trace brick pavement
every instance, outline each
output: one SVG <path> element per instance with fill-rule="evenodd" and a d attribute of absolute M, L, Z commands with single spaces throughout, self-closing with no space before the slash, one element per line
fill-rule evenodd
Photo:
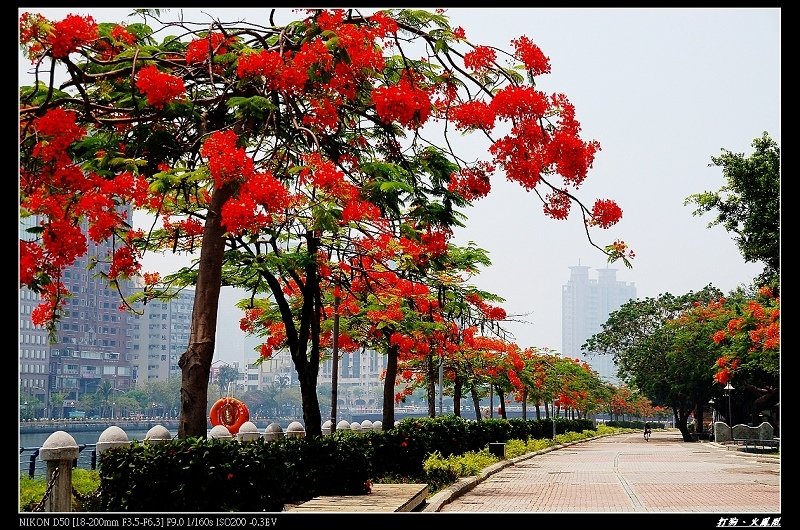
<path fill-rule="evenodd" d="M 684 443 L 678 431 L 655 431 L 648 443 L 639 433 L 611 436 L 575 444 L 519 461 L 488 477 L 471 490 L 442 506 L 439 512 L 591 512 L 738 513 L 780 513 L 780 459 L 773 456 L 747 454 L 728 450 L 714 443 Z"/>

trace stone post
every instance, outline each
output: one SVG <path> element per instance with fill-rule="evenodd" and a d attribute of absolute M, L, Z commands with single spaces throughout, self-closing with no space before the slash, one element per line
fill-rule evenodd
<path fill-rule="evenodd" d="M 71 478 L 72 462 L 79 457 L 79 448 L 73 437 L 64 431 L 56 431 L 48 437 L 40 449 L 39 455 L 42 460 L 47 462 L 48 487 L 53 475 L 58 473 L 53 487 L 46 499 L 44 510 L 48 512 L 70 512 L 72 508 L 72 482 Z"/>

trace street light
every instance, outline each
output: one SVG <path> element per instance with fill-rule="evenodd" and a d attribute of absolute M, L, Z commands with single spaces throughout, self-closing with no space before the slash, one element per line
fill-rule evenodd
<path fill-rule="evenodd" d="M 734 388 L 729 381 L 724 388 L 725 393 L 728 397 L 728 419 L 729 425 L 731 442 L 733 439 L 733 435 L 732 428 L 733 422 L 732 420 L 731 395 Z"/>
<path fill-rule="evenodd" d="M 715 404 L 714 399 L 715 398 L 711 398 L 708 403 L 710 405 L 712 417 L 711 428 L 711 435 L 713 436 L 715 443 L 716 441 L 715 430 L 715 426 L 716 420 L 715 415 L 716 413 L 714 405 Z"/>

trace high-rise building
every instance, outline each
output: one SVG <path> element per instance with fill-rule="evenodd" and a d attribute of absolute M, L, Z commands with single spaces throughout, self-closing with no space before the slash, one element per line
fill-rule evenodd
<path fill-rule="evenodd" d="M 618 281 L 616 277 L 617 269 L 607 268 L 597 269 L 597 279 L 589 279 L 589 267 L 578 265 L 570 267 L 570 278 L 567 284 L 562 286 L 562 351 L 564 355 L 575 358 L 583 358 L 582 347 L 588 338 L 601 331 L 603 325 L 611 313 L 629 300 L 636 298 L 636 289 L 633 283 Z M 612 357 L 608 355 L 600 355 L 589 352 L 586 358 L 590 365 L 597 371 L 601 378 L 615 384 L 619 383 Z"/>
<path fill-rule="evenodd" d="M 44 412 L 59 405 L 51 400 L 52 395 L 63 395 L 63 412 L 67 414 L 76 407 L 80 396 L 97 391 L 103 381 L 108 381 L 113 391 L 125 392 L 132 387 L 131 365 L 128 360 L 128 313 L 120 310 L 120 295 L 127 296 L 130 292 L 130 282 L 119 280 L 117 288 L 111 288 L 99 272 L 107 269 L 107 261 L 113 250 L 111 240 L 98 243 L 87 240 L 87 254 L 63 270 L 62 281 L 72 294 L 67 300 L 63 315 L 57 324 L 55 341 L 51 343 L 45 330 L 32 325 L 29 314 L 40 302 L 37 294 L 25 288 L 20 290 L 19 376 L 21 394 L 33 396 L 42 401 Z M 29 238 L 26 228 L 37 225 L 39 220 L 35 217 L 20 219 L 19 235 L 21 239 Z M 98 266 L 90 270 L 87 265 L 94 259 Z"/>
<path fill-rule="evenodd" d="M 166 379 L 181 376 L 181 370 L 178 364 L 180 357 L 188 348 L 195 291 L 190 289 L 183 289 L 167 300 L 151 300 L 146 305 L 136 304 L 136 314 L 129 315 L 130 327 L 129 331 L 130 351 L 130 359 L 133 369 L 133 379 L 135 383 Z"/>

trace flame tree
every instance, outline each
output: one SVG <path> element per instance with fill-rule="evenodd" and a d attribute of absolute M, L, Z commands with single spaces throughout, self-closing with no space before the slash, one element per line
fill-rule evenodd
<path fill-rule="evenodd" d="M 20 240 L 20 283 L 39 293 L 43 301 L 32 315 L 34 324 L 54 327 L 69 295 L 61 271 L 87 252 L 87 241 L 111 241 L 114 249 L 96 269 L 111 283 L 143 274 L 146 287 L 127 303 L 166 296 L 170 287 L 196 286 L 189 343 L 179 362 L 182 372 L 179 437 L 206 435 L 207 383 L 214 350 L 220 288 L 225 284 L 250 290 L 254 310 L 263 294 L 283 329 L 271 345 L 289 349 L 300 383 L 307 434 L 322 433 L 316 387 L 326 315 L 325 289 L 336 288 L 338 278 L 329 276 L 339 263 L 355 264 L 377 246 L 424 246 L 420 254 L 436 254 L 463 218 L 457 210 L 490 193 L 491 176 L 500 172 L 541 201 L 545 215 L 564 220 L 575 204 L 588 230 L 613 226 L 623 213 L 614 201 L 600 198 L 588 207 L 575 195 L 591 167 L 600 144 L 582 139 L 574 107 L 565 95 L 538 90 L 533 81 L 551 70 L 549 58 L 527 37 L 512 38 L 509 52 L 470 42 L 464 29 L 452 26 L 444 12 L 400 9 L 363 14 L 355 10 L 295 10 L 296 20 L 277 24 L 275 11 L 252 12 L 257 22 L 168 20 L 157 10 L 137 10 L 143 22 L 96 23 L 91 15 L 72 14 L 56 22 L 34 12 L 20 15 L 20 43 L 31 64 L 33 85 L 20 87 L 20 215 L 39 220 L 27 240 Z M 192 255 L 192 264 L 166 276 L 140 270 L 144 252 L 171 252 Z M 449 139 L 451 133 L 478 132 L 491 140 L 486 159 L 466 159 Z M 599 249 L 626 263 L 633 256 L 622 241 Z M 153 223 L 137 228 L 121 206 L 150 215 Z M 394 270 L 411 275 L 418 264 L 392 263 L 364 268 Z"/>

